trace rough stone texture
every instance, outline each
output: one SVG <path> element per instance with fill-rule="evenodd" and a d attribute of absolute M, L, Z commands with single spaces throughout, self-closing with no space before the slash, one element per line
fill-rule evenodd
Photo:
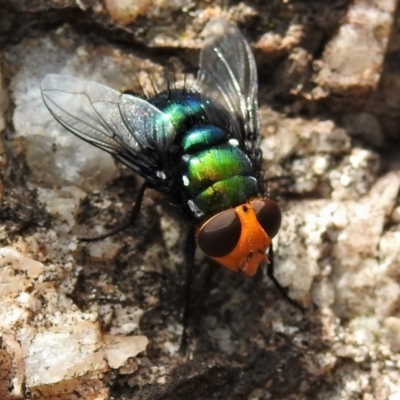
<path fill-rule="evenodd" d="M 400 97 L 398 5 L 394 0 L 361 0 L 240 2 L 225 8 L 226 2 L 143 0 L 18 1 L 0 0 L 0 133 L 0 399 L 84 399 L 335 399 L 392 400 L 400 399 L 400 203 Z M 105 233 L 123 221 L 131 210 L 140 180 L 105 154 L 68 134 L 51 118 L 40 97 L 39 84 L 46 72 L 63 73 L 101 82 L 120 90 L 152 92 L 166 85 L 165 68 L 172 71 L 177 85 L 194 80 L 203 27 L 212 16 L 222 15 L 239 24 L 254 49 L 258 65 L 265 176 L 272 196 L 277 198 L 283 209 L 283 226 L 274 244 L 277 279 L 307 310 L 302 313 L 283 300 L 265 275 L 244 279 L 216 266 L 198 253 L 188 323 L 188 352 L 179 353 L 185 273 L 183 251 L 187 225 L 169 211 L 159 193 L 148 191 L 137 225 L 101 242 L 85 243 L 77 239 Z"/>

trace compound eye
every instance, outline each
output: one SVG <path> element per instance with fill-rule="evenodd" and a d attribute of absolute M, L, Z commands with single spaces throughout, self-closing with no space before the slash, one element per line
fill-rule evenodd
<path fill-rule="evenodd" d="M 231 209 L 220 213 L 203 224 L 199 231 L 197 238 L 197 242 L 201 250 L 207 255 L 211 257 L 222 257 L 228 255 L 236 246 L 239 240 L 241 233 L 241 223 L 239 218 L 236 214 L 235 210 Z"/>
<path fill-rule="evenodd" d="M 281 224 L 281 212 L 279 207 L 276 203 L 269 199 L 258 199 L 251 202 L 251 204 L 256 214 L 257 219 L 261 226 L 270 238 L 273 238 L 278 232 L 280 228 Z"/>

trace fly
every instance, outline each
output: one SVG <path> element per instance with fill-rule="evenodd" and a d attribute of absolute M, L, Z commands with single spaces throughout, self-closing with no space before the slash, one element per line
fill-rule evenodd
<path fill-rule="evenodd" d="M 223 19 L 215 18 L 205 27 L 206 39 L 200 55 L 200 64 L 196 82 L 191 89 L 169 89 L 147 99 L 119 92 L 101 84 L 62 75 L 50 74 L 45 77 L 41 85 L 43 99 L 48 109 L 58 122 L 75 135 L 110 154 L 146 180 L 139 191 L 130 221 L 134 222 L 139 212 L 145 189 L 152 188 L 158 190 L 191 221 L 193 229 L 189 233 L 186 259 L 189 269 L 193 264 L 196 245 L 209 257 L 230 270 L 248 276 L 253 276 L 262 262 L 268 264 L 268 275 L 282 294 L 293 304 L 298 304 L 289 298 L 274 276 L 272 259 L 266 253 L 272 254 L 272 239 L 278 233 L 281 222 L 281 212 L 278 204 L 268 198 L 265 183 L 262 177 L 260 139 L 257 96 L 258 86 L 256 65 L 250 46 L 240 31 Z"/>

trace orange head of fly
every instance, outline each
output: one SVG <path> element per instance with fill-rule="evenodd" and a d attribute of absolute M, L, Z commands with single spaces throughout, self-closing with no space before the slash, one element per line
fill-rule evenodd
<path fill-rule="evenodd" d="M 273 237 L 277 234 L 281 223 L 281 214 L 279 206 L 274 202 L 267 198 L 257 199 L 234 208 L 223 211 L 211 218 L 203 224 L 199 230 L 197 237 L 197 242 L 201 250 L 207 255 L 228 269 L 250 276 L 255 274 L 261 262 L 269 260 L 265 252 L 270 245 Z"/>

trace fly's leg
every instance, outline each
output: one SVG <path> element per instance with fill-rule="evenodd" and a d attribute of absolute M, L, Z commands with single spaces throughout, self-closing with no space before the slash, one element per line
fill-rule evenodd
<path fill-rule="evenodd" d="M 180 347 L 180 352 L 184 354 L 187 349 L 187 326 L 189 314 L 189 310 L 191 291 L 192 280 L 193 274 L 195 254 L 196 246 L 195 233 L 195 229 L 193 226 L 189 231 L 187 236 L 185 254 L 186 276 L 184 291 L 184 301 L 182 313 L 182 320 L 183 328 Z"/>
<path fill-rule="evenodd" d="M 129 218 L 127 222 L 107 233 L 96 237 L 90 238 L 81 238 L 78 240 L 85 242 L 89 242 L 102 240 L 106 238 L 114 235 L 124 230 L 130 226 L 134 224 L 139 214 L 144 195 L 145 191 L 148 186 L 147 182 L 144 182 L 139 189 L 134 207 Z"/>
<path fill-rule="evenodd" d="M 296 301 L 290 298 L 287 293 L 286 291 L 281 285 L 274 275 L 274 255 L 272 243 L 269 247 L 268 253 L 268 257 L 270 261 L 267 268 L 267 274 L 270 280 L 272 281 L 276 288 L 280 293 L 289 303 L 303 312 L 305 311 L 303 307 Z"/>

